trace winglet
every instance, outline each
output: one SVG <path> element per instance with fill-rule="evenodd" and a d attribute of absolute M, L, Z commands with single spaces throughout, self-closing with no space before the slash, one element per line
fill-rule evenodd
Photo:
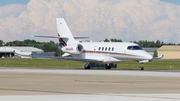
<path fill-rule="evenodd" d="M 161 55 L 161 56 L 153 58 L 154 59 L 159 59 L 163 58 L 163 55 Z"/>

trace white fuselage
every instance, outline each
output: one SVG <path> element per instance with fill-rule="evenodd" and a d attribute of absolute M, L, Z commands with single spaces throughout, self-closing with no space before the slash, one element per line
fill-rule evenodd
<path fill-rule="evenodd" d="M 148 53 L 139 47 L 139 45 L 133 43 L 117 42 L 87 42 L 83 43 L 78 43 L 81 44 L 83 46 L 83 50 L 82 53 L 78 54 L 72 54 L 72 52 L 68 52 L 75 58 L 91 59 L 95 59 L 101 61 L 103 63 L 115 63 L 119 62 L 134 61 L 143 61 L 148 60 L 146 61 L 152 60 L 153 57 Z M 63 51 L 66 52 L 67 54 L 67 51 Z M 135 47 L 134 48 L 134 49 L 131 48 Z M 76 49 L 71 49 L 74 50 Z M 64 48 L 66 48 L 65 46 Z M 70 49 L 69 51 L 71 51 Z"/>

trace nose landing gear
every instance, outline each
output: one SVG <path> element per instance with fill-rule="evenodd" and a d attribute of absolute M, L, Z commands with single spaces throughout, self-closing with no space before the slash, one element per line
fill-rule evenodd
<path fill-rule="evenodd" d="M 141 67 L 140 65 L 139 70 L 144 70 L 143 63 L 141 63 Z"/>

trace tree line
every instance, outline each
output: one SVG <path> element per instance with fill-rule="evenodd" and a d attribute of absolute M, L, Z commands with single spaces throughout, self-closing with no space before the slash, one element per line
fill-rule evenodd
<path fill-rule="evenodd" d="M 59 44 L 52 41 L 48 42 L 40 42 L 33 40 L 25 39 L 27 40 L 22 41 L 14 40 L 16 41 L 8 42 L 6 43 L 1 40 L 0 41 L 0 46 L 18 46 L 35 47 L 41 49 L 45 52 L 55 52 L 55 56 L 60 56 L 62 52 L 62 50 L 61 52 L 58 48 Z M 144 48 L 151 47 L 161 47 L 163 45 L 177 45 L 173 43 L 165 43 L 161 41 L 157 40 L 158 41 L 152 41 L 143 40 L 139 41 L 130 41 L 137 44 Z M 120 39 L 109 39 L 106 38 L 106 39 L 102 41 L 106 42 L 124 42 Z"/>
<path fill-rule="evenodd" d="M 164 42 L 159 40 L 155 41 L 139 40 L 141 41 L 131 41 L 129 42 L 135 43 L 139 45 L 144 48 L 148 48 L 157 47 L 158 48 L 162 46 L 163 45 L 177 45 L 174 43 L 164 43 Z M 106 38 L 106 39 L 102 41 L 106 42 L 124 42 L 120 39 L 109 39 Z M 179 45 L 180 45 L 180 44 L 176 44 Z"/>

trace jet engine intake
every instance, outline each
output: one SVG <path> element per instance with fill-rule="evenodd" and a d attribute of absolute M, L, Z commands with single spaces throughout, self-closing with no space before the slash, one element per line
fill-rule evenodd
<path fill-rule="evenodd" d="M 80 44 L 78 44 L 76 50 L 81 53 L 83 52 L 83 46 Z"/>

